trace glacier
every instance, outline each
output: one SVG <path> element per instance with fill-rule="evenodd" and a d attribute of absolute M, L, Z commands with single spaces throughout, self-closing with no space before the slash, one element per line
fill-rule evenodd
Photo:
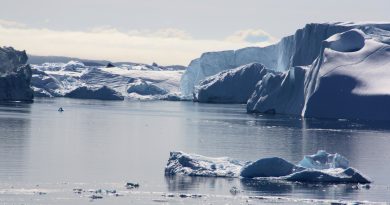
<path fill-rule="evenodd" d="M 32 74 L 30 66 L 26 64 L 27 60 L 27 56 L 25 51 L 18 51 L 11 47 L 0 47 L 0 101 L 33 101 L 33 91 L 30 86 L 31 78 Z"/>
<path fill-rule="evenodd" d="M 86 65 L 79 61 L 70 61 L 66 63 L 54 63 L 32 64 L 32 77 L 31 84 L 35 96 L 40 97 L 69 97 L 83 99 L 118 100 L 129 99 L 153 100 L 158 99 L 170 100 L 172 96 L 179 96 L 179 82 L 183 72 L 182 68 L 173 66 L 169 67 L 163 67 L 156 64 L 152 65 L 140 64 L 121 64 L 118 66 L 104 66 Z"/>
<path fill-rule="evenodd" d="M 278 180 L 282 180 L 298 182 L 319 183 L 371 183 L 370 179 L 362 174 L 357 170 L 349 166 L 349 161 L 339 153 L 331 154 L 320 149 L 316 154 L 305 156 L 303 160 L 296 164 L 287 161 L 282 158 L 276 157 L 263 158 L 253 162 L 251 161 L 246 162 L 232 159 L 227 157 L 223 157 L 215 158 L 181 152 L 171 152 L 165 170 L 165 175 L 180 175 L 210 177 L 234 177 L 260 179 Z"/>

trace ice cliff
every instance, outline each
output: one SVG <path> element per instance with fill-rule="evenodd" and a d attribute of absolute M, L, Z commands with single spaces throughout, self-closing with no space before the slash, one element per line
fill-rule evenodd
<path fill-rule="evenodd" d="M 349 161 L 344 157 L 339 154 L 331 154 L 321 150 L 315 154 L 305 156 L 301 161 L 296 164 L 289 162 L 282 158 L 276 157 L 263 158 L 253 162 L 243 162 L 225 157 L 217 158 L 207 157 L 199 155 L 180 152 L 171 152 L 165 171 L 165 175 L 181 175 L 211 177 L 235 177 L 248 178 L 291 181 L 315 183 L 371 183 L 370 179 L 365 176 L 355 169 L 349 166 Z"/>
<path fill-rule="evenodd" d="M 27 56 L 25 51 L 19 51 L 15 50 L 11 47 L 2 47 L 0 50 L 0 101 L 32 101 L 33 97 L 33 92 L 30 86 L 31 76 L 31 72 L 30 65 L 26 64 L 27 60 Z"/>
<path fill-rule="evenodd" d="M 196 86 L 207 77 L 216 74 L 221 71 L 238 67 L 250 63 L 257 62 L 262 64 L 267 68 L 279 71 L 285 71 L 294 66 L 309 65 L 317 58 L 323 41 L 335 34 L 348 30 L 352 26 L 341 24 L 308 24 L 302 29 L 297 30 L 295 34 L 284 38 L 277 44 L 266 47 L 253 47 L 245 48 L 234 51 L 209 52 L 202 54 L 200 58 L 193 60 L 189 65 L 181 80 L 180 88 L 183 96 L 191 96 L 195 86 Z"/>
<path fill-rule="evenodd" d="M 190 97 L 201 102 L 236 103 L 245 103 L 244 95 L 251 93 L 247 103 L 247 112 L 291 114 L 307 117 L 360 119 L 369 120 L 390 120 L 390 110 L 387 105 L 390 104 L 390 87 L 388 81 L 390 77 L 390 24 L 384 23 L 324 23 L 322 24 L 308 24 L 303 28 L 296 31 L 294 35 L 283 38 L 280 42 L 274 45 L 262 48 L 246 48 L 235 51 L 212 52 L 204 54 L 199 58 L 192 61 L 181 79 L 181 92 L 184 97 Z M 255 62 L 263 64 L 265 69 L 274 71 L 259 75 L 259 79 L 256 84 L 253 75 L 243 75 L 245 68 Z"/>

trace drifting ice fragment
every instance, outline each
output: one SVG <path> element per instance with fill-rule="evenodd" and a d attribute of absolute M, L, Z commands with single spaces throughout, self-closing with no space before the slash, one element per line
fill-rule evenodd
<path fill-rule="evenodd" d="M 225 157 L 218 158 L 214 158 L 180 152 L 171 152 L 165 171 L 165 175 L 183 175 L 194 176 L 217 177 L 238 177 L 249 178 L 272 179 L 277 179 L 291 181 L 307 182 L 344 183 L 370 183 L 371 181 L 357 170 L 348 166 L 349 162 L 346 158 L 338 154 L 330 154 L 321 150 L 314 155 L 305 156 L 303 160 L 297 165 L 295 165 L 279 157 L 274 157 L 261 159 L 254 162 L 242 162 Z"/>

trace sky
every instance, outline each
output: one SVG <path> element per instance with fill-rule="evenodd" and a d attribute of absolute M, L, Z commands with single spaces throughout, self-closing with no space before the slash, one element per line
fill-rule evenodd
<path fill-rule="evenodd" d="M 156 62 L 163 65 L 175 64 L 188 65 L 191 60 L 200 56 L 203 52 L 236 49 L 249 46 L 265 46 L 275 43 L 282 37 L 293 34 L 296 30 L 308 23 L 314 23 L 349 21 L 357 22 L 364 21 L 385 21 L 390 22 L 390 0 L 382 0 L 359 1 L 355 0 L 329 0 L 323 1 L 307 0 L 160 0 L 21 0 L 0 0 L 0 46 L 11 46 L 21 50 L 26 50 L 29 54 L 67 56 L 92 59 L 149 63 Z"/>

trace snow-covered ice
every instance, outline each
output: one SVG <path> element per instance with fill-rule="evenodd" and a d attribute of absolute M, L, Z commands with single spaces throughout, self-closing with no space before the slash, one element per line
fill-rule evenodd
<path fill-rule="evenodd" d="M 129 65 L 125 64 L 119 67 L 87 66 L 80 62 L 76 61 L 71 61 L 67 63 L 45 63 L 41 65 L 32 65 L 33 74 L 31 83 L 36 96 L 57 97 L 63 96 L 68 97 L 70 92 L 78 92 L 78 97 L 82 98 L 80 89 L 94 90 L 96 88 L 106 87 L 113 90 L 126 98 L 135 99 L 164 99 L 168 95 L 173 95 L 178 96 L 179 88 L 179 83 L 183 70 L 179 69 L 151 66 L 140 64 Z M 96 99 L 96 96 L 92 98 Z"/>
<path fill-rule="evenodd" d="M 260 159 L 254 162 L 243 162 L 225 157 L 215 158 L 181 152 L 171 152 L 165 171 L 165 175 L 184 175 L 193 176 L 216 177 L 240 177 L 247 178 L 270 179 L 304 182 L 318 182 L 341 183 L 370 183 L 371 181 L 357 170 L 349 166 L 348 160 L 339 154 L 330 154 L 321 150 L 316 153 L 317 154 L 305 156 L 303 160 L 297 164 L 294 164 L 278 157 L 273 157 Z"/>
<path fill-rule="evenodd" d="M 214 158 L 193 154 L 189 154 L 182 152 L 171 152 L 169 158 L 168 163 L 165 169 L 165 175 L 175 175 L 177 174 L 193 176 L 203 176 L 226 177 L 238 177 L 240 169 L 244 165 L 242 162 L 225 157 L 218 158 Z"/>

